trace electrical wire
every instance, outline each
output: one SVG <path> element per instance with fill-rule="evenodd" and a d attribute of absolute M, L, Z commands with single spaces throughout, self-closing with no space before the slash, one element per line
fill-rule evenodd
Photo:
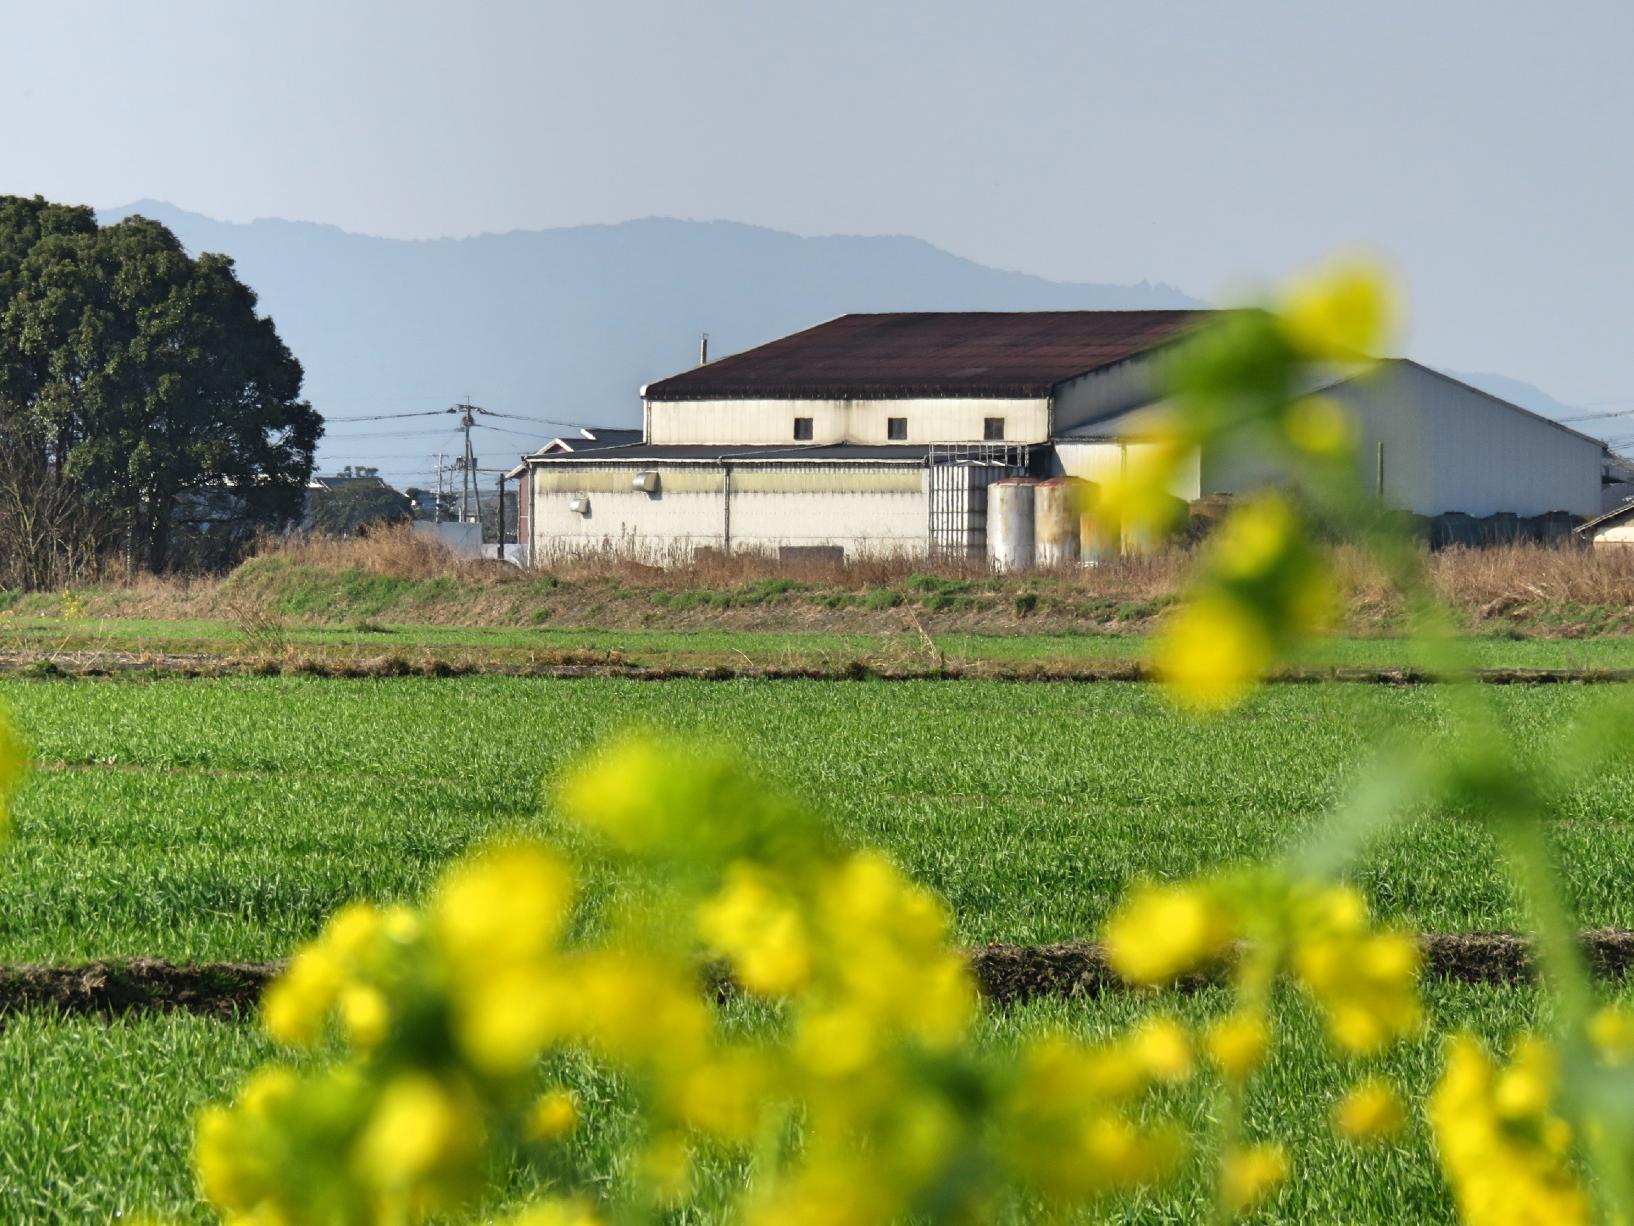
<path fill-rule="evenodd" d="M 456 410 L 445 408 L 444 409 L 428 410 L 387 414 L 352 416 L 332 416 L 324 415 L 324 421 L 351 422 L 368 422 L 390 420 L 413 417 L 430 416 L 439 416 L 451 413 Z"/>

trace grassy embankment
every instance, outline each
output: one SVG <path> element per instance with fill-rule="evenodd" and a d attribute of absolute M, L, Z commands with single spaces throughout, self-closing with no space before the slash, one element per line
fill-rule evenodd
<path fill-rule="evenodd" d="M 311 541 L 268 550 L 221 579 L 146 581 L 86 590 L 67 602 L 61 594 L 0 594 L 0 655 L 16 658 L 185 655 L 267 659 L 434 658 L 478 665 L 548 662 L 563 655 L 636 667 L 841 668 L 853 662 L 877 666 L 1060 665 L 1144 658 L 1151 635 L 1183 586 L 1188 557 L 1176 552 L 1058 574 L 1005 576 L 892 562 L 782 570 L 754 558 L 713 559 L 691 569 L 665 571 L 604 558 L 526 572 L 500 563 L 459 564 L 438 547 L 411 538 L 390 536 L 361 542 Z M 1634 555 L 1521 548 L 1436 554 L 1429 563 L 1436 584 L 1463 620 L 1477 663 L 1508 667 L 1616 668 L 1634 663 Z M 1402 614 L 1371 568 L 1343 549 L 1336 554 L 1345 607 L 1342 636 L 1315 656 L 1312 663 L 1391 667 L 1413 662 L 1412 649 L 1398 638 Z"/>

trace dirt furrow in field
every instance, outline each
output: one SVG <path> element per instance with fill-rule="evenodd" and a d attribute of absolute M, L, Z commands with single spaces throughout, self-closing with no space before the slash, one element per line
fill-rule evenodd
<path fill-rule="evenodd" d="M 142 958 L 93 962 L 75 966 L 21 965 L 0 968 L 0 1013 L 30 1010 L 111 1016 L 138 1011 L 180 1010 L 229 1019 L 253 1013 L 264 987 L 282 968 L 279 962 L 179 962 Z M 970 950 L 971 968 L 985 998 L 995 1006 L 1044 997 L 1084 997 L 1128 989 L 1109 968 L 1103 947 L 1090 941 L 1034 946 L 995 943 Z M 1466 983 L 1519 984 L 1530 982 L 1536 972 L 1532 940 L 1512 934 L 1429 934 L 1421 937 L 1426 978 Z M 1601 978 L 1621 978 L 1634 968 L 1634 932 L 1608 929 L 1582 933 L 1582 948 L 1591 967 Z M 718 995 L 730 994 L 734 986 L 716 971 L 705 970 L 703 979 Z M 1193 990 L 1224 981 L 1224 970 L 1186 980 L 1179 986 Z"/>

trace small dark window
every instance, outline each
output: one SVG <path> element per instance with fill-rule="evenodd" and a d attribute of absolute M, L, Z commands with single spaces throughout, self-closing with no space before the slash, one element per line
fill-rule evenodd
<path fill-rule="evenodd" d="M 898 441 L 907 440 L 907 419 L 903 417 L 888 417 L 887 422 L 887 435 L 889 440 Z"/>
<path fill-rule="evenodd" d="M 813 437 L 813 417 L 796 417 L 794 421 L 793 438 L 797 441 L 810 441 Z"/>
<path fill-rule="evenodd" d="M 984 419 L 984 441 L 1002 441 L 1005 437 L 1005 419 L 1001 417 L 989 417 Z"/>

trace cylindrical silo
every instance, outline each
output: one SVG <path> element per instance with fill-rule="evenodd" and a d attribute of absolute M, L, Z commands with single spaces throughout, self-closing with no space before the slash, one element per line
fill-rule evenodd
<path fill-rule="evenodd" d="M 1079 510 L 1080 555 L 1082 565 L 1093 566 L 1119 554 L 1119 525 L 1104 514 L 1099 507 L 1101 491 L 1100 484 L 1083 480 Z"/>
<path fill-rule="evenodd" d="M 1028 478 L 1005 478 L 990 485 L 987 490 L 987 534 L 989 558 L 994 568 L 1000 571 L 1016 571 L 1031 568 L 1034 558 L 1034 492 L 1037 484 Z"/>
<path fill-rule="evenodd" d="M 1081 516 L 1088 482 L 1064 475 L 1041 482 L 1036 488 L 1034 498 L 1034 559 L 1037 566 L 1044 568 L 1077 566 L 1080 556 Z"/>

